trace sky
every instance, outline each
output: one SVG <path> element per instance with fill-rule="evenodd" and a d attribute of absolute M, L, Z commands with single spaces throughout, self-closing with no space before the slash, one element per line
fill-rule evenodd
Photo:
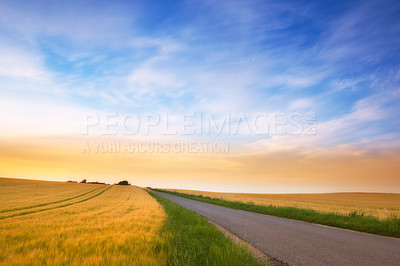
<path fill-rule="evenodd" d="M 85 179 L 113 183 L 125 178 L 139 186 L 179 188 L 219 191 L 273 193 L 363 191 L 400 193 L 400 42 L 400 3 L 396 1 L 138 1 L 0 1 L 0 176 L 63 181 Z"/>

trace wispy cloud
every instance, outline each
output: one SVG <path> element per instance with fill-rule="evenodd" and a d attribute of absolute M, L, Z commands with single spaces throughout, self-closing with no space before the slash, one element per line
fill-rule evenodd
<path fill-rule="evenodd" d="M 0 8 L 2 12 L 0 19 L 0 23 L 3 29 L 11 32 L 33 42 L 36 41 L 38 36 L 54 36 L 64 38 L 75 41 L 82 42 L 86 45 L 91 44 L 91 42 L 99 42 L 103 44 L 107 41 L 110 46 L 114 43 L 110 40 L 127 40 L 132 32 L 130 26 L 135 18 L 136 9 L 132 7 L 132 11 L 126 10 L 122 4 L 108 4 L 91 1 L 70 1 L 67 3 L 56 3 L 49 1 L 41 1 L 34 3 L 26 3 L 23 1 L 2 1 Z M 95 3 L 96 8 L 92 8 Z"/>
<path fill-rule="evenodd" d="M 362 155 L 366 153 L 375 153 L 380 150 L 383 152 L 393 152 L 398 153 L 400 150 L 400 143 L 396 134 L 387 132 L 386 128 L 398 128 L 399 124 L 396 118 L 400 110 L 397 104 L 400 99 L 399 89 L 389 92 L 381 93 L 369 96 L 356 102 L 350 112 L 344 115 L 318 124 L 318 130 L 315 135 L 295 135 L 273 136 L 267 139 L 248 144 L 249 148 L 262 153 L 279 153 L 283 151 L 286 153 L 296 154 L 301 156 L 305 154 L 314 157 L 321 153 L 330 153 L 334 154 L 339 151 L 343 153 Z"/>

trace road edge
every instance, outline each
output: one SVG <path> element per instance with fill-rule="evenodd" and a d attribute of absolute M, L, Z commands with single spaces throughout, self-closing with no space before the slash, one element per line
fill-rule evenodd
<path fill-rule="evenodd" d="M 251 244 L 241 238 L 232 232 L 218 224 L 212 221 L 207 218 L 196 213 L 198 215 L 205 219 L 211 224 L 214 226 L 225 235 L 225 237 L 232 241 L 234 244 L 245 247 L 246 248 L 252 253 L 253 257 L 262 263 L 266 263 L 271 266 L 275 266 L 288 265 L 283 262 L 274 258 L 273 258 L 267 254 L 266 254 Z"/>

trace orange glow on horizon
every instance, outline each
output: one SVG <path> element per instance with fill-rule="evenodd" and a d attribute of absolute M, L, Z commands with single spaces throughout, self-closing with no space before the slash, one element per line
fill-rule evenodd
<path fill-rule="evenodd" d="M 65 139 L 61 140 L 33 140 L 24 142 L 0 141 L 0 176 L 64 181 L 72 179 L 78 181 L 84 178 L 89 180 L 113 183 L 123 179 L 127 179 L 140 186 L 198 189 L 213 191 L 254 192 L 276 193 L 358 191 L 385 192 L 400 193 L 400 154 L 391 154 L 363 155 L 353 156 L 341 154 L 320 154 L 315 157 L 304 157 L 287 154 L 260 153 L 252 154 L 188 154 L 184 153 L 170 154 L 151 153 L 147 154 L 137 153 L 82 153 L 83 141 L 75 139 Z"/>

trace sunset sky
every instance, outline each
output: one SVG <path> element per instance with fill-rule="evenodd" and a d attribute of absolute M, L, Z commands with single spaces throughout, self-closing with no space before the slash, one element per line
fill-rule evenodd
<path fill-rule="evenodd" d="M 328 192 L 353 191 L 400 192 L 400 1 L 369 1 L 111 1 L 8 1 L 0 0 L 0 176 L 64 181 L 85 179 L 112 183 L 125 179 L 139 186 L 180 188 L 221 191 L 284 193 L 289 192 Z"/>

